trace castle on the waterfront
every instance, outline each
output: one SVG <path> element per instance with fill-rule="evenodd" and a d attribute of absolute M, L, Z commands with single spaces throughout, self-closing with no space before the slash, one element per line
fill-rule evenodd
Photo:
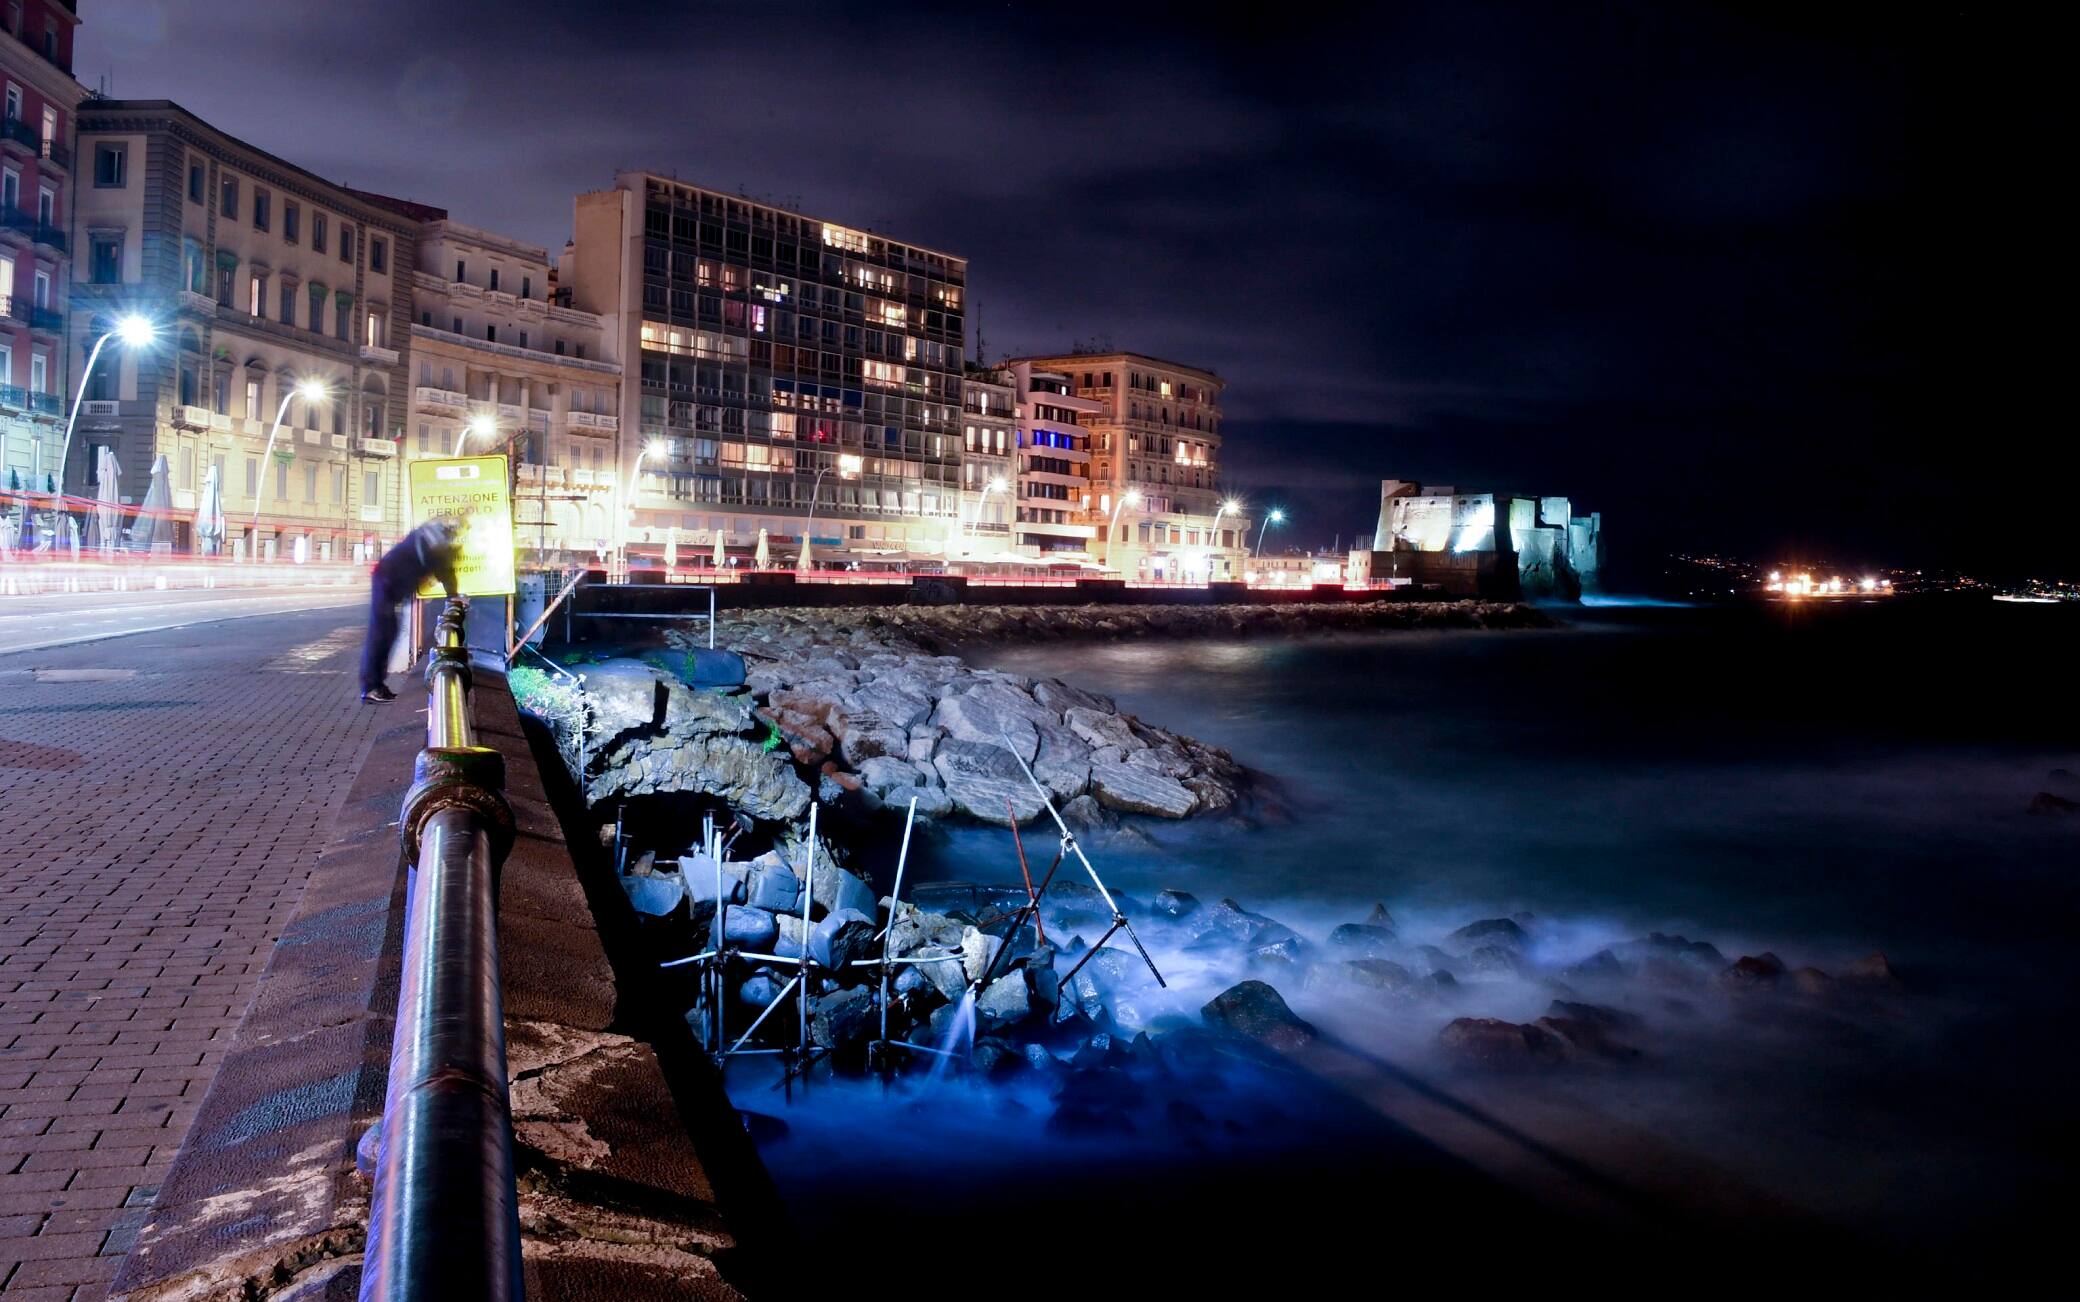
<path fill-rule="evenodd" d="M 1391 478 L 1382 482 L 1380 510 L 1371 552 L 1353 553 L 1350 580 L 1400 579 L 1439 587 L 1449 594 L 1499 599 L 1540 598 L 1576 599 L 1597 586 L 1603 559 L 1600 513 L 1573 516 L 1569 498 L 1504 492 L 1460 492 L 1449 486 L 1430 486 Z"/>

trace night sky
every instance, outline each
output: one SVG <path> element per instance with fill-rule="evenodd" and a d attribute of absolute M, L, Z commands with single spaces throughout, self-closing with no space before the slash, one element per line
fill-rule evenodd
<path fill-rule="evenodd" d="M 1307 18 L 1315 6 L 1265 5 L 1253 20 L 1215 19 L 1216 7 L 732 4 L 367 0 L 349 5 L 83 0 L 77 75 L 122 97 L 170 97 L 234 134 L 342 182 L 447 207 L 457 219 L 561 248 L 576 192 L 605 186 L 617 167 L 647 167 L 965 255 L 987 356 L 1097 342 L 1207 366 L 1227 379 L 1226 467 L 1232 489 L 1292 515 L 1287 541 L 1313 545 L 1371 527 L 1380 477 L 1563 494 L 1604 513 L 1613 551 L 1637 570 L 1661 548 L 1724 548 L 1775 559 L 2080 571 L 2063 514 L 2041 489 L 2073 467 L 2072 418 L 2044 420 L 2021 401 L 2040 365 L 1989 287 L 2017 275 L 2039 214 L 2010 193 L 2018 169 L 2045 167 L 2020 140 L 2051 93 L 2013 60 L 2049 38 L 1890 9 L 1812 15 L 1810 6 L 1404 4 L 1358 19 Z"/>

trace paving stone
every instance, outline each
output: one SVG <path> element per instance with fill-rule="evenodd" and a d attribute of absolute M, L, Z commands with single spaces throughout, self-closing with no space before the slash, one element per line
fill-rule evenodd
<path fill-rule="evenodd" d="M 0 1149 L 14 1156 L 0 1165 L 0 1302 L 100 1298 L 130 1242 L 250 998 L 280 929 L 289 919 L 374 733 L 409 718 L 409 706 L 362 707 L 354 694 L 352 636 L 312 673 L 268 669 L 281 653 L 353 624 L 353 611 L 326 610 L 239 620 L 0 657 L 0 808 L 8 809 L 9 835 L 0 852 Z M 81 757 L 61 769 L 10 766 L 10 754 L 48 755 L 53 747 Z M 135 676 L 40 678 L 29 670 L 136 669 Z"/>

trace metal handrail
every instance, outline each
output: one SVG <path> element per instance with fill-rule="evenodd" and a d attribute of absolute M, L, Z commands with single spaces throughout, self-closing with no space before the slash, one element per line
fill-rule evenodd
<path fill-rule="evenodd" d="M 475 745 L 468 707 L 470 668 L 464 636 L 465 602 L 449 600 L 429 660 L 428 747 L 420 753 L 399 822 L 406 853 L 412 863 L 399 996 L 359 1297 L 364 1302 L 430 1302 L 434 1299 L 481 1299 L 502 1302 L 523 1297 L 522 1270 L 500 987 L 496 907 L 498 870 L 513 840 L 513 815 L 503 796 L 504 776 L 500 751 Z"/>

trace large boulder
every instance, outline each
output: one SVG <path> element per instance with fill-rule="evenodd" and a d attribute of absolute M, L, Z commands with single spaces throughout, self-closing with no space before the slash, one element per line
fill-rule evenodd
<path fill-rule="evenodd" d="M 1569 1041 L 1541 1024 L 1514 1024 L 1499 1019 L 1464 1017 L 1454 1020 L 1441 1030 L 1438 1040 L 1449 1056 L 1464 1064 L 1491 1069 L 1517 1070 L 1566 1063 L 1574 1054 Z"/>
<path fill-rule="evenodd" d="M 1386 927 L 1368 924 L 1343 924 L 1335 928 L 1328 938 L 1330 945 L 1350 950 L 1362 957 L 1380 957 L 1393 950 L 1396 938 L 1393 932 Z"/>
<path fill-rule="evenodd" d="M 1242 982 L 1217 996 L 1201 1009 L 1202 1017 L 1209 1026 L 1236 1034 L 1281 1051 L 1289 1051 L 1305 1047 L 1319 1037 L 1312 1025 L 1294 1014 L 1276 989 L 1262 981 L 1251 980 Z"/>
<path fill-rule="evenodd" d="M 800 913 L 802 883 L 791 867 L 774 854 L 767 854 L 752 862 L 746 881 L 747 902 L 752 906 L 776 913 Z"/>
<path fill-rule="evenodd" d="M 1006 682 L 986 682 L 958 695 L 942 697 L 931 719 L 953 740 L 1007 747 L 1029 762 L 1037 756 L 1040 724 L 1055 725 L 1058 717 Z"/>
<path fill-rule="evenodd" d="M 1035 680 L 1032 687 L 1033 696 L 1039 704 L 1057 714 L 1065 714 L 1071 709 L 1078 708 L 1096 712 L 1113 713 L 1117 709 L 1110 699 L 1082 690 L 1055 678 Z"/>
<path fill-rule="evenodd" d="M 1000 745 L 951 737 L 938 745 L 933 761 L 952 807 L 976 820 L 1006 826 L 1014 818 L 1022 824 L 1040 815 L 1044 804 L 1014 756 Z"/>
<path fill-rule="evenodd" d="M 849 969 L 854 962 L 878 957 L 877 928 L 872 918 L 856 909 L 840 908 L 828 914 L 810 934 L 809 956 L 823 967 L 835 970 Z"/>
<path fill-rule="evenodd" d="M 778 926 L 775 915 L 767 910 L 750 906 L 732 906 L 727 912 L 724 923 L 724 937 L 726 942 L 754 952 L 772 952 L 772 947 L 778 936 Z"/>
<path fill-rule="evenodd" d="M 813 901 L 817 911 L 825 914 L 844 909 L 856 911 L 870 918 L 878 917 L 879 899 L 870 885 L 847 869 L 835 865 L 820 855 L 812 885 Z"/>
<path fill-rule="evenodd" d="M 806 813 L 811 791 L 796 773 L 788 753 L 766 750 L 760 741 L 733 735 L 680 736 L 668 733 L 657 737 L 630 736 L 599 755 L 586 786 L 587 799 L 596 805 L 621 797 L 666 792 L 689 792 L 713 796 L 756 819 L 791 822 Z"/>
<path fill-rule="evenodd" d="M 1179 818 L 1189 815 L 1198 804 L 1198 797 L 1179 781 L 1151 768 L 1126 762 L 1100 762 L 1095 755 L 1089 769 L 1090 790 L 1101 805 L 1121 812 Z"/>
<path fill-rule="evenodd" d="M 1452 932 L 1445 938 L 1447 946 L 1465 954 L 1484 947 L 1500 947 L 1520 952 L 1529 946 L 1529 937 L 1516 921 L 1505 918 L 1495 918 L 1474 922 Z"/>
<path fill-rule="evenodd" d="M 987 1034 L 1024 1020 L 1034 1011 L 1030 988 L 1024 971 L 1010 971 L 992 981 L 977 999 L 975 1006 L 978 1032 Z"/>
<path fill-rule="evenodd" d="M 874 1034 L 877 1027 L 873 997 L 865 988 L 839 991 L 811 1000 L 809 1010 L 809 1029 L 811 1041 L 814 1045 L 842 1054 L 860 1047 Z"/>
<path fill-rule="evenodd" d="M 878 756 L 906 759 L 909 752 L 908 726 L 899 724 L 872 710 L 846 705 L 832 711 L 832 729 L 846 763 L 857 767 L 867 760 Z"/>
<path fill-rule="evenodd" d="M 870 713 L 891 728 L 902 731 L 907 736 L 910 729 L 925 722 L 932 711 L 933 699 L 928 687 L 911 676 L 898 673 L 883 674 L 851 693 L 842 704 L 848 713 Z"/>
<path fill-rule="evenodd" d="M 1064 712 L 1067 728 L 1094 748 L 1116 747 L 1123 753 L 1141 749 L 1145 744 L 1124 718 L 1116 714 L 1089 708 L 1071 707 Z"/>
<path fill-rule="evenodd" d="M 610 740 L 632 731 L 661 727 L 664 720 L 665 704 L 663 683 L 657 671 L 642 661 L 626 658 L 617 658 L 584 667 L 584 690 L 594 726 L 600 737 Z"/>

